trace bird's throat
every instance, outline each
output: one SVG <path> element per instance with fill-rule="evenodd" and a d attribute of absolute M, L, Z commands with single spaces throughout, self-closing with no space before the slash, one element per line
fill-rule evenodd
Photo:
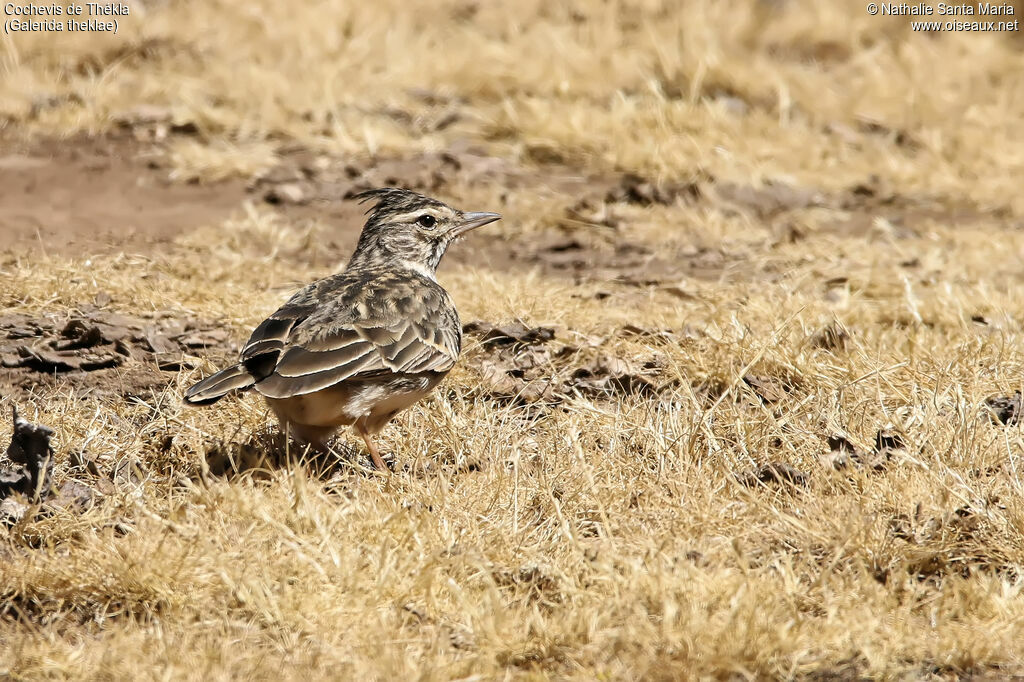
<path fill-rule="evenodd" d="M 401 265 L 409 270 L 417 273 L 432 281 L 436 282 L 436 275 L 434 270 L 424 263 L 408 260 L 401 261 Z"/>

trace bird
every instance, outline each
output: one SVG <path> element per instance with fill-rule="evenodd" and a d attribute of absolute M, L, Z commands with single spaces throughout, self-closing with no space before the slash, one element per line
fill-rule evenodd
<path fill-rule="evenodd" d="M 277 418 L 283 431 L 302 444 L 327 453 L 327 443 L 341 427 L 352 426 L 363 440 L 376 469 L 387 469 L 373 438 L 395 416 L 430 393 L 455 365 L 462 347 L 462 327 L 452 298 L 436 279 L 436 269 L 450 245 L 470 231 L 500 219 L 500 213 L 464 212 L 437 200 L 406 189 L 387 187 L 362 191 L 351 196 L 361 203 L 371 202 L 356 246 L 344 270 L 308 284 L 257 326 L 241 350 L 238 362 L 192 385 L 184 394 L 184 403 L 197 406 L 215 403 L 226 395 L 252 390 L 261 395 Z"/>

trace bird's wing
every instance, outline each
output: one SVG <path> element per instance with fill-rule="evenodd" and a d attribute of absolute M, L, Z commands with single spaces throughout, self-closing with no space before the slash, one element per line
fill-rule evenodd
<path fill-rule="evenodd" d="M 286 346 L 289 336 L 294 328 L 307 319 L 317 309 L 318 295 L 326 280 L 320 280 L 305 287 L 292 296 L 288 301 L 259 325 L 253 332 L 240 353 L 240 362 L 253 377 L 258 381 L 271 374 Z"/>
<path fill-rule="evenodd" d="M 461 340 L 457 315 L 444 289 L 425 279 L 419 284 L 384 277 L 369 281 L 342 281 L 317 293 L 322 296 L 310 311 L 303 306 L 293 307 L 294 313 L 289 313 L 287 304 L 258 328 L 246 348 L 262 361 L 266 372 L 255 386 L 260 393 L 270 398 L 285 398 L 314 392 L 346 380 L 367 378 L 395 373 L 412 374 L 430 372 L 448 372 L 457 360 Z M 273 352 L 273 364 L 267 362 Z"/>

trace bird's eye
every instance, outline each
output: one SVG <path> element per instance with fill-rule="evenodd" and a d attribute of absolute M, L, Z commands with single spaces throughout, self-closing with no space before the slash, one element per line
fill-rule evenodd
<path fill-rule="evenodd" d="M 424 227 L 429 228 L 433 228 L 436 224 L 436 220 L 433 216 L 428 214 L 424 214 L 417 219 L 417 223 Z"/>

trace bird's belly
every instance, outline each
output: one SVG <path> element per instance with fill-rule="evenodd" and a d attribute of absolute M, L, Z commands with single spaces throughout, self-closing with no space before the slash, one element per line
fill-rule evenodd
<path fill-rule="evenodd" d="M 350 409 L 352 414 L 358 414 L 357 418 L 369 432 L 376 433 L 399 412 L 409 407 L 427 395 L 443 377 L 417 375 L 413 376 L 398 377 L 386 383 L 365 386 L 354 391 Z"/>
<path fill-rule="evenodd" d="M 347 414 L 346 407 L 349 403 L 348 392 L 338 387 L 333 387 L 313 393 L 285 398 L 264 398 L 281 421 L 296 425 L 322 427 L 337 427 L 354 423 L 355 418 Z"/>
<path fill-rule="evenodd" d="M 297 425 L 319 427 L 338 427 L 363 421 L 369 431 L 376 432 L 397 413 L 415 403 L 431 391 L 443 376 L 416 375 L 399 377 L 386 381 L 345 382 L 313 393 L 285 398 L 264 398 L 281 420 Z"/>

